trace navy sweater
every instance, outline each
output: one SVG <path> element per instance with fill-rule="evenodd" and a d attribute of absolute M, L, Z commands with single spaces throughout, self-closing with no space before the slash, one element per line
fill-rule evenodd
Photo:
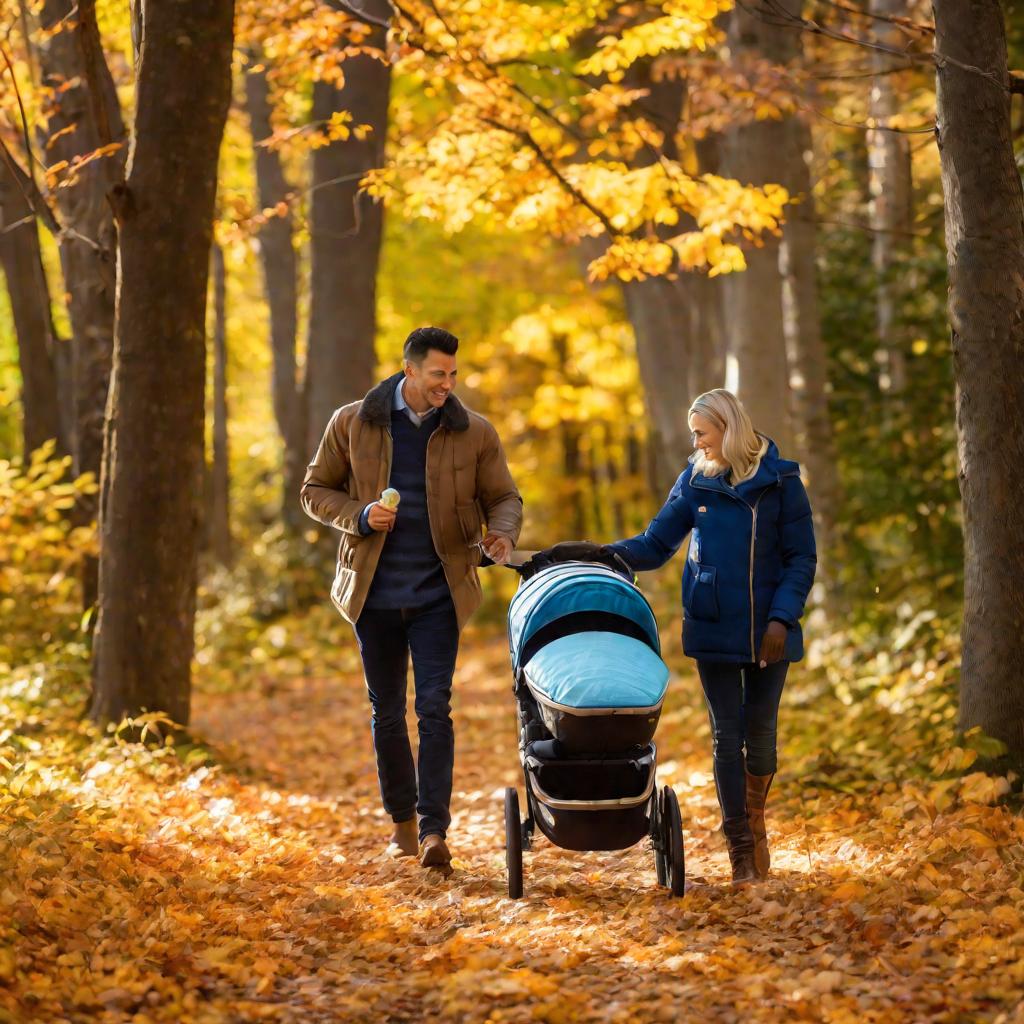
<path fill-rule="evenodd" d="M 394 529 L 386 535 L 380 559 L 366 601 L 366 608 L 420 608 L 449 594 L 449 587 L 431 537 L 426 494 L 426 453 L 429 440 L 440 422 L 440 416 L 434 414 L 418 428 L 413 424 L 404 410 L 393 410 L 391 417 L 393 453 L 389 486 L 397 490 L 401 498 Z"/>

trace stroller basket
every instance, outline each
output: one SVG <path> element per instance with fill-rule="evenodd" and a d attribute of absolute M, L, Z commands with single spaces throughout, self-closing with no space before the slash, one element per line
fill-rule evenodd
<path fill-rule="evenodd" d="M 578 850 L 618 850 L 633 846 L 650 831 L 650 807 L 655 785 L 656 751 L 652 743 L 638 757 L 606 760 L 547 760 L 528 755 L 524 762 L 534 796 L 537 820 L 542 832 L 563 848 Z"/>
<path fill-rule="evenodd" d="M 526 768 L 531 773 L 537 797 L 550 806 L 568 810 L 631 807 L 644 803 L 650 797 L 654 782 L 652 763 L 620 760 L 613 761 L 573 760 L 542 761 L 529 755 L 526 760 Z"/>

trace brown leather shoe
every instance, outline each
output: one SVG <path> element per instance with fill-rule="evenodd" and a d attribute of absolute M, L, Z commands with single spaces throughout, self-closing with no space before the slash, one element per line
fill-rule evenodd
<path fill-rule="evenodd" d="M 754 842 L 754 862 L 758 879 L 767 879 L 770 869 L 770 852 L 766 834 L 765 811 L 767 797 L 774 775 L 756 776 L 748 772 L 746 776 L 746 799 L 749 823 Z"/>
<path fill-rule="evenodd" d="M 754 861 L 754 842 L 747 816 L 743 816 L 723 820 L 723 832 L 725 836 L 732 870 L 732 883 L 734 887 L 746 886 L 756 881 L 757 877 Z"/>
<path fill-rule="evenodd" d="M 423 841 L 420 862 L 423 867 L 438 868 L 447 873 L 451 871 L 451 855 L 444 838 L 438 834 L 428 834 Z"/>
<path fill-rule="evenodd" d="M 395 823 L 391 839 L 386 851 L 387 855 L 395 858 L 406 857 L 416 857 L 419 851 L 417 823 L 415 817 L 405 821 Z"/>

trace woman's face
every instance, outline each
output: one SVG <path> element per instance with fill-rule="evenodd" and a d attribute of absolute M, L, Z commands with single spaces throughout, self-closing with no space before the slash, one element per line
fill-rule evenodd
<path fill-rule="evenodd" d="M 706 459 L 722 465 L 727 465 L 722 452 L 722 445 L 725 432 L 699 413 L 693 413 L 689 419 L 689 423 L 695 448 L 703 453 Z"/>

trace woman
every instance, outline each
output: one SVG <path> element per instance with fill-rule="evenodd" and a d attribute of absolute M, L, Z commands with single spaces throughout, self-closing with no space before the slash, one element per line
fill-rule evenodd
<path fill-rule="evenodd" d="M 776 770 L 777 713 L 789 663 L 804 656 L 800 620 L 814 576 L 816 560 L 811 511 L 797 463 L 782 459 L 774 442 L 756 433 L 744 408 L 731 392 L 719 388 L 697 397 L 687 414 L 696 451 L 644 534 L 609 545 L 637 571 L 660 568 L 675 554 L 688 532 L 691 536 L 682 582 L 684 651 L 696 661 L 709 712 L 714 740 L 714 774 L 735 885 L 746 884 L 768 875 L 770 860 L 764 820 L 766 797 Z"/>

